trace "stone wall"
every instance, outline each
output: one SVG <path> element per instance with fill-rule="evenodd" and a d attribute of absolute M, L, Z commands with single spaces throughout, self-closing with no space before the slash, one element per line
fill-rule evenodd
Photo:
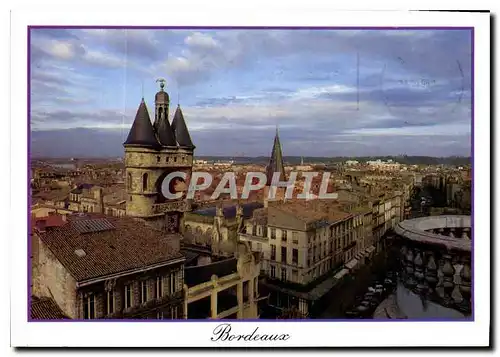
<path fill-rule="evenodd" d="M 77 318 L 76 303 L 76 281 L 43 243 L 36 236 L 38 249 L 38 260 L 34 262 L 36 274 L 33 280 L 33 294 L 37 296 L 44 296 L 53 298 L 55 302 L 59 305 L 64 314 L 71 318 Z"/>

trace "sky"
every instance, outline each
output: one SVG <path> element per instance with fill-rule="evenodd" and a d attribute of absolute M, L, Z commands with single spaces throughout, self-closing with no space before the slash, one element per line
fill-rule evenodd
<path fill-rule="evenodd" d="M 156 79 L 164 78 L 170 99 L 170 119 L 179 103 L 196 147 L 195 155 L 248 156 L 269 156 L 277 126 L 285 156 L 367 156 L 386 155 L 469 156 L 471 149 L 471 34 L 468 30 L 274 30 L 250 29 L 231 30 L 71 29 L 31 29 L 31 156 L 111 157 L 124 155 L 123 145 L 143 95 L 153 119 L 154 95 L 160 89 Z"/>

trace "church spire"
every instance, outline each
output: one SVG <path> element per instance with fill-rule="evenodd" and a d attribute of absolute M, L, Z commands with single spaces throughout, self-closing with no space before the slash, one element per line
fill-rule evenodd
<path fill-rule="evenodd" d="M 286 179 L 283 159 L 282 150 L 280 142 L 279 135 L 278 126 L 276 126 L 276 132 L 275 136 L 271 155 L 269 163 L 266 168 L 267 185 L 271 185 L 273 175 L 276 171 L 280 173 L 280 181 L 285 181 Z"/>

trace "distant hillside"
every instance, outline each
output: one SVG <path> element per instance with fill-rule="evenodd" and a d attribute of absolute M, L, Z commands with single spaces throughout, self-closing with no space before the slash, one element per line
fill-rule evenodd
<path fill-rule="evenodd" d="M 355 160 L 361 162 L 371 161 L 380 159 L 384 161 L 391 160 L 402 164 L 415 165 L 442 165 L 465 166 L 471 164 L 471 157 L 440 157 L 418 156 L 393 156 L 339 157 L 309 157 L 285 156 L 284 160 L 287 164 L 296 165 L 300 164 L 302 160 L 306 163 L 323 163 L 327 164 L 332 163 L 341 163 L 350 160 Z M 215 161 L 227 161 L 232 160 L 236 163 L 257 163 L 266 164 L 270 158 L 261 156 L 257 157 L 206 156 L 196 156 L 196 159 L 200 160 Z"/>

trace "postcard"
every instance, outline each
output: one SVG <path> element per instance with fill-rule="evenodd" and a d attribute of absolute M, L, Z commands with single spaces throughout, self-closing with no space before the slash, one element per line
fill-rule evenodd
<path fill-rule="evenodd" d="M 26 80 L 11 96 L 19 109 L 12 135 L 24 140 L 11 143 L 28 159 L 13 166 L 20 178 L 10 190 L 26 194 L 13 208 L 23 218 L 14 235 L 13 341 L 17 346 L 214 347 L 484 346 L 489 344 L 489 217 L 489 153 L 488 56 L 489 14 L 403 12 L 379 13 L 375 19 L 369 12 L 332 13 L 329 21 L 318 9 L 300 18 L 284 10 L 273 23 L 250 17 L 265 10 L 254 8 L 232 19 L 187 14 L 174 8 L 171 12 L 145 13 L 138 23 L 136 13 L 124 12 L 114 20 L 71 12 L 67 17 L 13 13 L 13 36 L 22 43 L 13 50 L 13 71 Z"/>

